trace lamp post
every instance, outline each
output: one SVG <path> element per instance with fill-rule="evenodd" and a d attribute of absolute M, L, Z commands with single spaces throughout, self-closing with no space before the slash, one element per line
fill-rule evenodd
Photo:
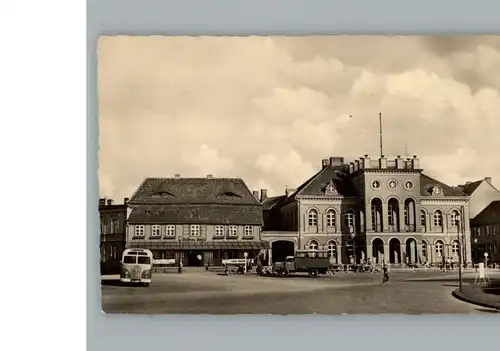
<path fill-rule="evenodd" d="M 475 272 L 477 272 L 477 263 L 478 265 L 477 258 L 477 245 L 478 239 L 476 238 L 478 237 L 474 238 L 474 259 L 475 263 L 474 261 Z"/>
<path fill-rule="evenodd" d="M 457 222 L 457 236 L 458 242 L 459 248 L 458 246 L 459 270 L 459 290 L 461 293 L 462 289 L 462 244 L 460 236 L 460 223 L 461 219 L 459 215 Z"/>

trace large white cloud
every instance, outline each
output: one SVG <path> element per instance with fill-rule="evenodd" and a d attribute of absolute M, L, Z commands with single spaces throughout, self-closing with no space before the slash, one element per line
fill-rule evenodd
<path fill-rule="evenodd" d="M 128 197 L 146 176 L 202 176 L 209 173 L 215 176 L 236 176 L 244 178 L 250 188 L 268 187 L 269 196 L 283 193 L 285 186 L 295 188 L 319 169 L 322 157 L 343 156 L 350 160 L 365 154 L 378 155 L 378 113 L 383 112 L 384 152 L 387 156 L 404 155 L 406 148 L 411 155 L 418 154 L 427 173 L 453 184 L 490 175 L 496 185 L 500 179 L 500 157 L 496 152 L 500 145 L 497 135 L 500 128 L 500 39 L 493 37 L 438 38 L 434 37 L 247 37 L 237 38 L 217 37 L 102 37 L 99 44 L 98 88 L 99 92 L 100 161 L 99 174 L 101 196 L 119 198 Z"/>

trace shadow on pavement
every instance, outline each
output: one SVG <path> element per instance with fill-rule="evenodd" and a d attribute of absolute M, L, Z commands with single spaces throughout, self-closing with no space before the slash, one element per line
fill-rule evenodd
<path fill-rule="evenodd" d="M 475 310 L 480 312 L 487 313 L 496 314 L 500 313 L 500 310 L 492 309 L 480 308 L 476 308 Z"/>
<path fill-rule="evenodd" d="M 101 285 L 104 286 L 121 286 L 122 284 L 119 279 L 104 279 L 102 280 L 101 281 Z"/>

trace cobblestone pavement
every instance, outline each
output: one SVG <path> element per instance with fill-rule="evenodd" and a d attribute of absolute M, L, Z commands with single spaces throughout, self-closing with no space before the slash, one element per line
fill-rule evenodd
<path fill-rule="evenodd" d="M 426 272 L 395 272 L 391 274 L 391 281 L 381 287 L 379 274 L 361 273 L 339 273 L 333 276 L 326 276 L 314 279 L 303 276 L 280 278 L 263 277 L 252 275 L 241 276 L 235 275 L 224 276 L 211 272 L 206 272 L 200 269 L 188 271 L 182 274 L 157 274 L 153 276 L 153 284 L 149 287 L 130 287 L 120 286 L 115 278 L 103 279 L 102 294 L 102 308 L 106 313 L 175 314 L 330 314 L 368 314 L 391 313 L 424 314 L 476 314 L 489 312 L 489 310 L 465 303 L 454 298 L 451 293 L 456 287 L 456 273 Z M 464 275 L 466 282 L 474 277 Z"/>

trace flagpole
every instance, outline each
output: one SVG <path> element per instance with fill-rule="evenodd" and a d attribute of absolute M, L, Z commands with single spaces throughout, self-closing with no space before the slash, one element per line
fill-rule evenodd
<path fill-rule="evenodd" d="M 379 112 L 379 120 L 380 138 L 380 156 L 383 157 L 383 146 L 382 129 L 382 114 L 383 113 Z"/>

